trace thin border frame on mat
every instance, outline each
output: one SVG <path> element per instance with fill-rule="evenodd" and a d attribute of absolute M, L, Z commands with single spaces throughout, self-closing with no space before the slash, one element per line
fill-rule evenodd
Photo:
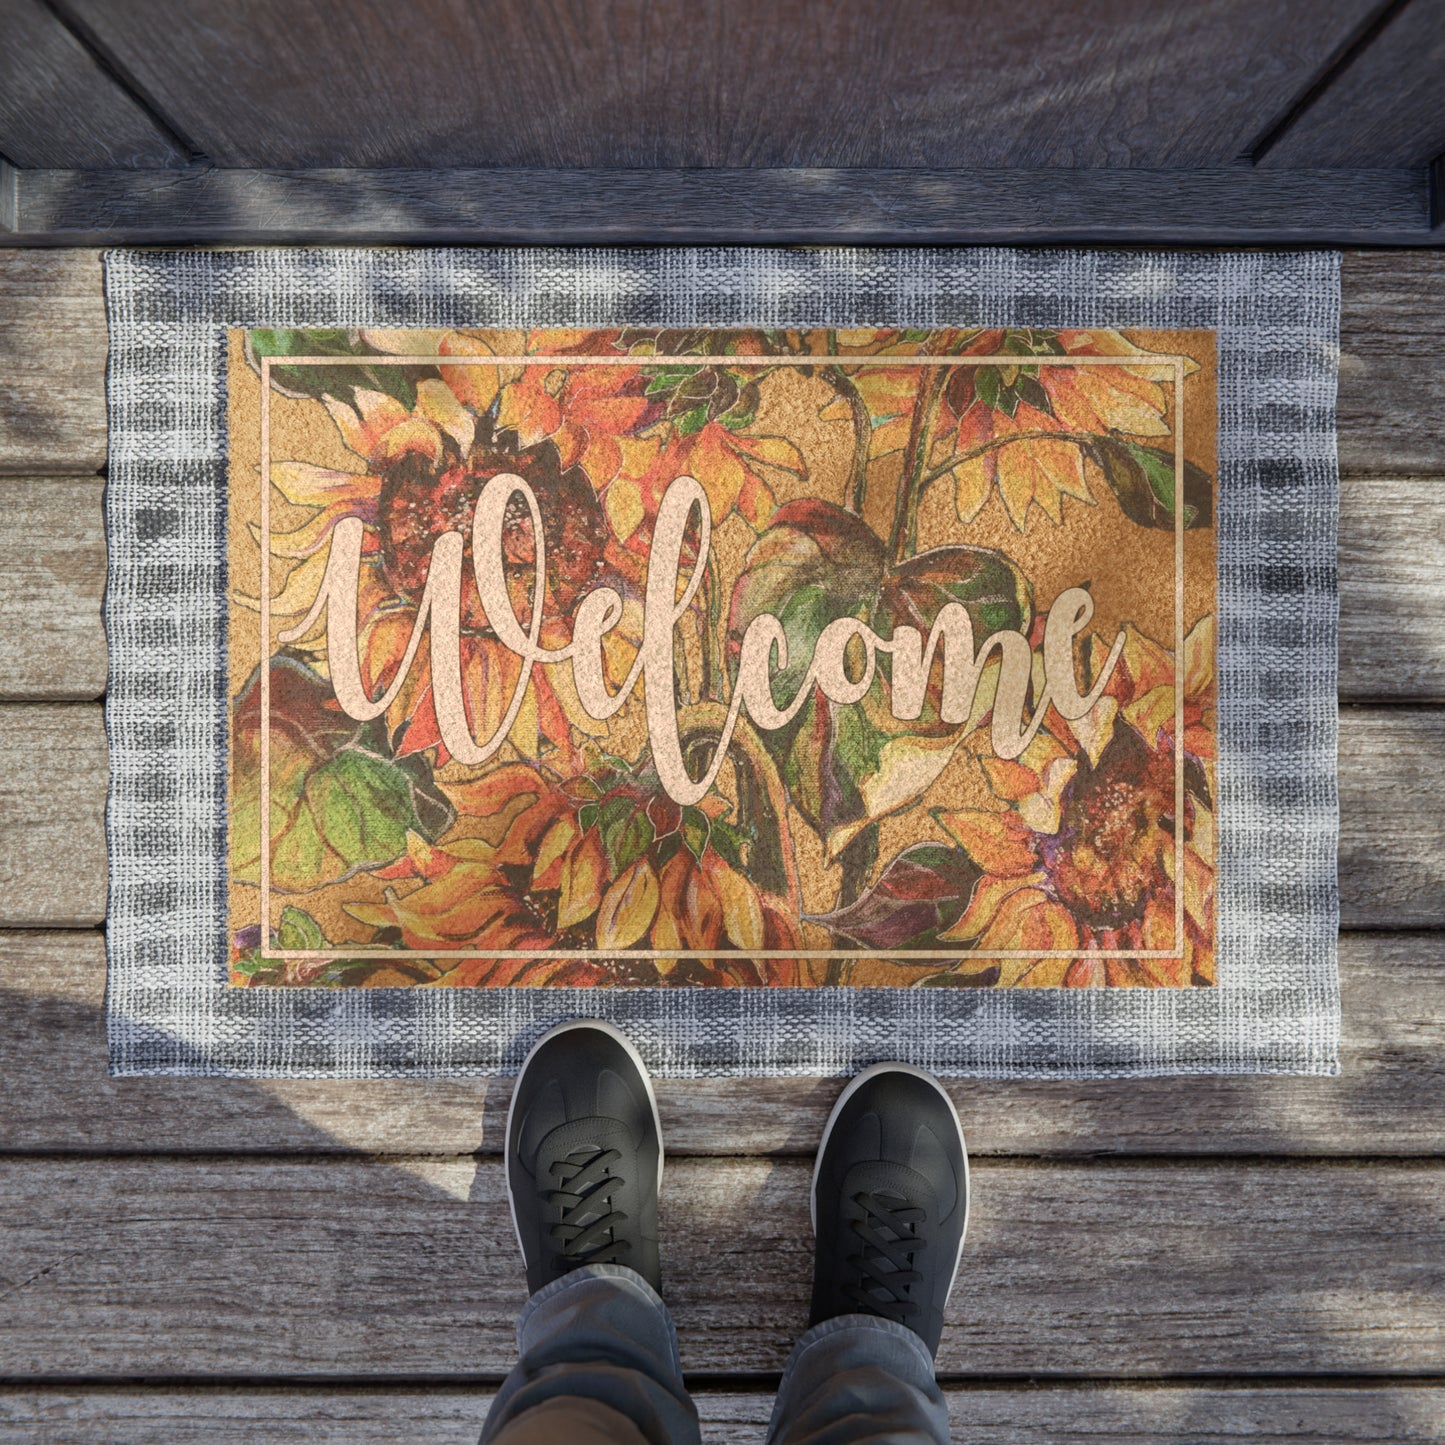
<path fill-rule="evenodd" d="M 271 638 L 270 406 L 272 357 L 260 358 L 260 626 L 262 645 L 260 676 L 260 877 L 258 923 L 264 937 L 270 913 L 270 672 L 275 653 Z M 1183 733 L 1184 571 L 1183 469 L 1184 423 L 1183 381 L 1188 357 L 1160 354 L 1141 359 L 1110 357 L 1039 357 L 1039 365 L 1102 365 L 1168 372 L 1173 394 L 1174 515 L 1172 568 L 1175 736 Z M 1176 890 L 1173 948 L 1156 949 L 909 950 L 909 958 L 950 960 L 1032 958 L 1183 958 L 1184 889 Z M 636 364 L 629 357 L 607 357 L 498 355 L 457 357 L 451 365 L 572 367 Z M 358 945 L 346 948 L 304 950 L 266 947 L 266 956 L 283 959 L 436 958 L 439 952 Z M 528 956 L 540 959 L 631 958 L 713 958 L 718 949 L 653 950 L 631 947 L 618 950 L 546 949 L 530 950 Z M 852 365 L 938 367 L 1013 364 L 1012 356 L 914 357 L 893 354 L 885 361 L 860 360 Z M 760 959 L 838 959 L 891 958 L 894 951 L 855 949 L 750 950 L 748 957 Z M 315 365 L 424 366 L 434 363 L 428 356 L 342 358 L 324 356 L 286 356 L 286 367 Z M 649 356 L 648 365 L 788 365 L 788 357 L 666 356 Z M 1184 814 L 1184 750 L 1176 749 L 1174 775 L 1175 817 Z M 471 950 L 461 947 L 444 955 L 449 958 L 510 958 L 516 949 Z M 1175 878 L 1184 877 L 1185 834 L 1180 829 L 1175 840 Z M 794 364 L 808 366 L 812 359 L 801 355 Z"/>
<path fill-rule="evenodd" d="M 117 251 L 106 254 L 111 462 L 107 493 L 110 787 L 107 827 L 111 858 L 107 1009 L 113 1072 L 339 1077 L 480 1075 L 514 1068 L 538 1033 L 559 1019 L 594 1013 L 627 1028 L 656 1072 L 673 1075 L 836 1074 L 891 1056 L 943 1073 L 996 1077 L 1079 1077 L 1211 1072 L 1335 1073 L 1338 1064 L 1335 730 L 1335 371 L 1339 261 L 1336 253 L 1133 253 L 970 249 Z M 225 333 L 230 327 L 378 326 L 382 327 L 610 325 L 1012 325 L 1214 329 L 1219 349 L 1220 983 L 1213 989 L 1167 990 L 243 990 L 226 986 Z"/>

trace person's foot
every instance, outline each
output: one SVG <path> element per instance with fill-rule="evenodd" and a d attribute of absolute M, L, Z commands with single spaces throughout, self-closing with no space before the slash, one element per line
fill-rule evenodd
<path fill-rule="evenodd" d="M 813 1178 L 812 1209 L 816 1241 L 812 1324 L 844 1314 L 871 1314 L 891 1319 L 913 1329 L 936 1355 L 942 1330 L 945 1304 L 960 1260 L 968 1210 L 968 1165 L 962 1130 L 951 1100 L 937 1081 L 921 1071 L 901 1064 L 879 1064 L 860 1073 L 841 1094 L 825 1127 Z"/>
<path fill-rule="evenodd" d="M 651 1083 L 637 1050 L 616 1028 L 596 1020 L 581 1020 L 554 1027 L 534 1047 L 521 1067 L 508 1111 L 505 1156 L 513 1218 L 531 1292 L 580 1266 L 604 1262 L 626 1265 L 641 1274 L 655 1289 L 660 1286 L 657 1215 L 663 1160 L 658 1113 Z"/>

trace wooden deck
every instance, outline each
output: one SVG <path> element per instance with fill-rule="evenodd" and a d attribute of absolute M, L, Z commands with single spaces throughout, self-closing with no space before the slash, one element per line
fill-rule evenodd
<path fill-rule="evenodd" d="M 499 1156 L 506 1082 L 113 1080 L 106 1077 L 103 1014 L 105 651 L 102 631 L 105 330 L 97 252 L 0 253 L 0 1442 L 414 1442 L 469 1445 L 513 1353 L 512 1324 L 524 1291 L 502 1192 Z M 976 1214 L 940 1357 L 958 1441 L 1062 1445 L 1441 1441 L 1445 1436 L 1445 548 L 1445 253 L 1359 253 L 1346 257 L 1340 394 L 1343 1077 L 953 1085 L 976 1162 Z M 761 1442 L 778 1368 L 805 1319 L 810 1244 L 805 1197 L 807 1162 L 837 1082 L 746 1079 L 659 1085 L 670 1164 L 664 1203 L 664 1271 L 710 1442 Z"/>

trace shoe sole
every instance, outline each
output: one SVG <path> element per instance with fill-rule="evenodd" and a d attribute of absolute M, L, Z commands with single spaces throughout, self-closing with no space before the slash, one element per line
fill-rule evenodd
<path fill-rule="evenodd" d="M 971 1213 L 971 1188 L 968 1152 L 961 1122 L 952 1100 L 935 1077 L 923 1070 L 907 1064 L 882 1062 L 865 1069 L 851 1080 L 837 1099 L 826 1122 L 815 1161 L 810 1190 L 810 1220 L 816 1238 L 817 1188 L 824 1153 L 838 1119 L 850 1099 L 872 1078 L 886 1072 L 902 1072 L 928 1083 L 946 1103 L 956 1129 L 963 1160 L 963 1195 L 965 1212 L 964 1225 L 947 1294 L 951 1291 L 958 1274 Z"/>
<path fill-rule="evenodd" d="M 504 1170 L 507 1180 L 509 1209 L 519 1250 L 525 1265 L 526 1255 L 517 1220 L 515 1199 L 510 1186 L 510 1165 L 512 1154 L 512 1122 L 519 1091 L 517 1086 L 534 1057 L 544 1045 L 559 1035 L 585 1028 L 602 1032 L 620 1044 L 638 1069 L 646 1089 L 658 1142 L 659 1154 L 655 1190 L 659 1195 L 663 1173 L 664 1155 L 660 1117 L 651 1076 L 638 1050 L 622 1031 L 602 1020 L 576 1019 L 554 1026 L 537 1041 L 524 1059 L 518 1071 L 507 1113 L 504 1140 Z"/>

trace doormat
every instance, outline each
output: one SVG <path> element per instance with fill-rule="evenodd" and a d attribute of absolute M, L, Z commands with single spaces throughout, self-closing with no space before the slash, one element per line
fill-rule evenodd
<path fill-rule="evenodd" d="M 1334 394 L 1338 257 L 1000 251 L 474 251 L 110 252 L 110 380 L 110 1041 L 114 1072 L 431 1076 L 504 1071 L 555 1021 L 591 1013 L 626 1027 L 659 1073 L 838 1073 L 887 1057 L 950 1073 L 1031 1077 L 1197 1072 L 1334 1072 L 1336 1065 Z"/>

